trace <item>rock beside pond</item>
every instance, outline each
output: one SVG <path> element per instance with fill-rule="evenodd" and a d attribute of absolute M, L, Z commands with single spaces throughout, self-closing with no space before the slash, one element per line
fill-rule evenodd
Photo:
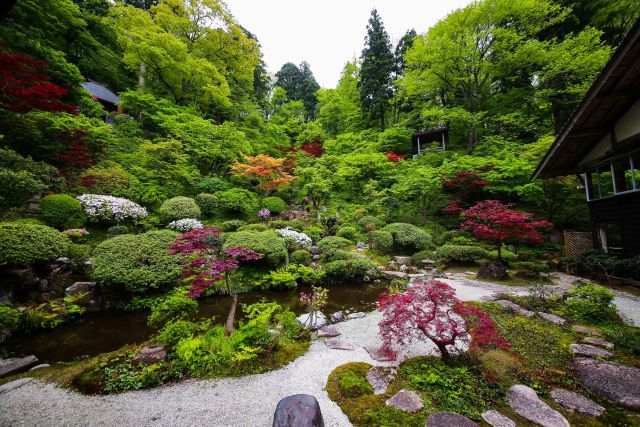
<path fill-rule="evenodd" d="M 426 427 L 476 427 L 479 425 L 467 417 L 462 415 L 448 412 L 436 412 L 429 416 L 426 423 Z"/>
<path fill-rule="evenodd" d="M 413 260 L 412 261 L 412 257 L 406 256 L 394 256 L 394 261 L 399 265 L 411 265 Z"/>
<path fill-rule="evenodd" d="M 382 362 L 392 361 L 392 358 L 391 358 L 384 352 L 380 350 L 380 348 L 372 346 L 365 345 L 364 347 L 365 349 L 372 359 Z"/>
<path fill-rule="evenodd" d="M 346 341 L 338 339 L 333 339 L 325 341 L 326 346 L 332 349 L 351 351 L 355 349 L 354 348 L 353 345 Z"/>
<path fill-rule="evenodd" d="M 338 323 L 342 322 L 346 320 L 346 316 L 344 312 L 343 311 L 339 311 L 332 314 L 331 314 L 330 318 L 332 323 Z"/>
<path fill-rule="evenodd" d="M 510 406 L 517 414 L 530 421 L 538 424 L 544 427 L 570 427 L 569 422 L 558 412 L 554 410 L 541 400 L 538 397 L 535 391 L 530 387 L 523 385 L 513 385 L 507 392 L 507 398 Z"/>
<path fill-rule="evenodd" d="M 597 336 L 601 336 L 602 334 L 601 330 L 597 328 L 579 325 L 574 325 L 572 328 L 573 331 L 580 333 L 593 335 Z"/>
<path fill-rule="evenodd" d="M 423 409 L 424 405 L 420 397 L 415 392 L 403 389 L 386 401 L 386 405 L 406 412 L 413 413 L 419 411 Z"/>
<path fill-rule="evenodd" d="M 0 378 L 19 373 L 25 371 L 31 367 L 38 364 L 38 360 L 36 356 L 31 355 L 29 356 L 20 358 L 18 357 L 9 358 L 0 360 Z"/>
<path fill-rule="evenodd" d="M 508 275 L 506 267 L 500 263 L 496 262 L 489 262 L 482 265 L 479 270 L 476 277 L 480 279 L 494 279 L 503 280 L 508 278 Z"/>
<path fill-rule="evenodd" d="M 538 315 L 544 319 L 555 324 L 559 325 L 563 325 L 567 321 L 565 319 L 559 316 L 553 314 L 541 312 L 537 312 Z"/>
<path fill-rule="evenodd" d="M 524 316 L 529 318 L 533 317 L 535 313 L 524 308 L 517 304 L 507 300 L 497 300 L 495 302 L 503 307 L 508 309 L 516 313 Z"/>
<path fill-rule="evenodd" d="M 572 362 L 574 368 L 585 386 L 595 393 L 607 399 L 634 410 L 640 410 L 640 368 L 630 366 L 616 363 L 607 362 L 603 362 L 588 358 L 575 358 Z"/>
<path fill-rule="evenodd" d="M 155 345 L 153 346 L 147 346 L 143 347 L 140 351 L 132 360 L 132 364 L 152 364 L 166 361 L 167 353 L 165 347 L 161 345 Z"/>
<path fill-rule="evenodd" d="M 493 427 L 516 427 L 516 423 L 509 418 L 494 410 L 490 410 L 482 413 L 482 417 L 485 422 Z"/>
<path fill-rule="evenodd" d="M 382 271 L 382 275 L 383 274 L 390 278 L 398 278 L 403 279 L 408 277 L 407 274 L 407 273 L 396 271 L 392 271 L 386 270 L 388 271 Z"/>
<path fill-rule="evenodd" d="M 360 312 L 354 312 L 356 313 L 351 313 L 347 316 L 349 320 L 350 319 L 358 319 L 366 317 L 366 313 Z"/>
<path fill-rule="evenodd" d="M 604 358 L 612 358 L 613 354 L 601 348 L 594 346 L 586 344 L 571 344 L 572 351 L 575 355 L 580 356 L 594 357 L 596 356 Z"/>
<path fill-rule="evenodd" d="M 304 314 L 297 317 L 298 322 L 306 326 L 312 330 L 316 330 L 326 325 L 327 325 L 327 320 L 325 315 L 321 312 L 315 312 L 315 318 L 309 319 L 310 313 Z"/>
<path fill-rule="evenodd" d="M 395 378 L 396 376 L 397 370 L 393 368 L 373 367 L 368 371 L 366 376 L 367 380 L 374 390 L 374 394 L 378 395 L 386 393 L 388 387 Z"/>
<path fill-rule="evenodd" d="M 596 345 L 598 346 L 607 348 L 612 349 L 614 348 L 614 344 L 600 338 L 594 337 L 586 337 L 581 341 L 584 343 L 592 345 Z"/>
<path fill-rule="evenodd" d="M 336 329 L 329 326 L 326 326 L 319 329 L 317 335 L 319 337 L 336 337 L 341 335 L 341 332 L 340 332 Z"/>
<path fill-rule="evenodd" d="M 324 427 L 324 422 L 318 401 L 315 397 L 307 394 L 299 394 L 283 398 L 278 403 L 274 414 L 273 427 Z"/>
<path fill-rule="evenodd" d="M 32 378 L 21 378 L 4 384 L 0 386 L 0 395 L 7 393 L 20 387 L 32 381 Z"/>
<path fill-rule="evenodd" d="M 605 408 L 582 395 L 563 389 L 553 389 L 550 394 L 554 401 L 563 407 L 571 411 L 575 411 L 581 413 L 591 416 L 599 416 L 605 412 Z"/>
<path fill-rule="evenodd" d="M 97 292 L 96 282 L 76 282 L 65 289 L 65 297 L 74 296 L 85 294 L 82 298 L 77 301 L 78 304 L 87 308 L 87 311 L 98 311 L 100 307 L 100 298 Z"/>

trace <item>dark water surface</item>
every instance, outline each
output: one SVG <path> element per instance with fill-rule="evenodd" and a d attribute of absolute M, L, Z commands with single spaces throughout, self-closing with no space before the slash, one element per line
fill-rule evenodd
<path fill-rule="evenodd" d="M 144 342 L 156 331 L 146 324 L 149 312 L 104 311 L 95 313 L 88 313 L 77 319 L 55 329 L 14 336 L 1 346 L 11 356 L 35 355 L 43 362 L 71 361 L 83 356 L 93 356 L 103 353 L 113 351 L 125 345 Z M 322 311 L 327 315 L 339 310 L 368 311 L 373 310 L 380 293 L 385 290 L 385 285 L 358 284 L 331 287 L 329 293 L 329 303 Z M 271 290 L 250 292 L 239 296 L 239 304 L 250 304 L 264 300 L 277 302 L 298 314 L 304 313 L 304 307 L 298 300 L 299 293 L 308 289 L 299 287 L 295 290 L 285 291 L 275 291 Z M 230 302 L 229 297 L 217 296 L 201 300 L 195 320 L 210 318 L 215 316 L 216 322 L 222 324 L 226 317 Z M 239 306 L 236 316 L 241 317 L 243 312 Z"/>

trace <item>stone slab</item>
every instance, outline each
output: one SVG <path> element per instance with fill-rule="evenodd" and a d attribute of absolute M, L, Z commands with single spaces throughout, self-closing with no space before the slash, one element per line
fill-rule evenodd
<path fill-rule="evenodd" d="M 593 335 L 597 336 L 601 336 L 602 334 L 601 330 L 597 328 L 580 325 L 575 325 L 572 327 L 573 331 L 580 333 Z"/>
<path fill-rule="evenodd" d="M 38 364 L 38 360 L 36 356 L 30 355 L 22 358 L 16 357 L 4 359 L 0 360 L 0 378 L 19 373 L 27 370 L 31 367 Z"/>
<path fill-rule="evenodd" d="M 490 410 L 482 413 L 482 417 L 485 422 L 493 427 L 516 427 L 516 423 L 509 418 L 494 410 Z"/>
<path fill-rule="evenodd" d="M 586 337 L 580 342 L 588 344 L 608 348 L 608 349 L 612 349 L 614 348 L 614 344 L 607 341 L 603 339 L 596 337 Z"/>
<path fill-rule="evenodd" d="M 0 395 L 7 393 L 20 387 L 32 381 L 34 379 L 30 378 L 21 378 L 4 384 L 0 386 Z"/>
<path fill-rule="evenodd" d="M 563 325 L 567 321 L 565 319 L 559 316 L 553 314 L 542 312 L 537 312 L 538 315 L 544 319 L 555 324 L 559 325 Z"/>
<path fill-rule="evenodd" d="M 368 371 L 366 376 L 367 380 L 374 390 L 374 394 L 378 395 L 386 393 L 388 387 L 391 383 L 395 379 L 397 371 L 395 368 L 373 367 Z"/>
<path fill-rule="evenodd" d="M 579 356 L 595 357 L 610 358 L 614 355 L 608 351 L 598 347 L 586 344 L 571 344 L 572 352 L 573 350 L 574 355 Z"/>
<path fill-rule="evenodd" d="M 380 362 L 388 362 L 393 360 L 393 359 L 383 352 L 377 347 L 365 345 L 364 348 L 370 356 L 373 359 Z"/>
<path fill-rule="evenodd" d="M 449 412 L 435 412 L 429 416 L 426 423 L 426 427 L 476 427 L 479 425 L 467 417 L 462 415 Z"/>
<path fill-rule="evenodd" d="M 424 408 L 424 405 L 419 395 L 413 391 L 402 389 L 392 397 L 386 401 L 386 405 L 410 413 L 418 412 Z"/>
<path fill-rule="evenodd" d="M 333 339 L 329 340 L 325 341 L 326 346 L 332 349 L 341 350 L 351 351 L 355 349 L 354 348 L 353 345 L 346 341 L 338 339 Z"/>
<path fill-rule="evenodd" d="M 524 308 L 517 304 L 507 300 L 499 300 L 495 301 L 495 303 L 500 305 L 518 314 L 522 315 L 529 318 L 534 317 L 535 313 Z"/>
<path fill-rule="evenodd" d="M 348 319 L 357 319 L 366 317 L 366 313 L 362 312 L 358 312 L 354 313 L 351 313 L 347 315 Z"/>
<path fill-rule="evenodd" d="M 508 389 L 507 394 L 508 403 L 515 413 L 530 421 L 538 424 L 544 427 L 570 427 L 569 423 L 563 415 L 549 407 L 546 403 L 539 399 L 536 392 L 530 387 L 523 385 L 514 385 Z"/>
<path fill-rule="evenodd" d="M 585 386 L 595 393 L 607 399 L 620 404 L 631 409 L 640 410 L 640 368 L 611 362 L 604 362 L 588 358 L 575 358 L 572 362 L 574 368 Z"/>
<path fill-rule="evenodd" d="M 320 328 L 317 333 L 318 338 L 327 337 L 336 337 L 341 335 L 341 332 L 339 331 L 335 328 L 329 326 L 325 326 L 325 327 Z"/>
<path fill-rule="evenodd" d="M 553 389 L 550 394 L 553 400 L 560 405 L 568 410 L 577 412 L 591 416 L 596 417 L 600 416 L 605 412 L 605 408 L 584 396 L 580 394 L 568 390 L 560 389 Z"/>

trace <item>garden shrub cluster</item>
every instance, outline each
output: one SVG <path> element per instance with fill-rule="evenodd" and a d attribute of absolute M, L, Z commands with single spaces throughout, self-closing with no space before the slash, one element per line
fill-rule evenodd
<path fill-rule="evenodd" d="M 194 199 L 187 197 L 178 196 L 164 201 L 158 211 L 161 220 L 167 223 L 173 221 L 175 221 L 187 218 L 199 218 L 201 214 L 200 208 Z"/>
<path fill-rule="evenodd" d="M 325 280 L 331 283 L 337 284 L 344 283 L 356 283 L 361 282 L 367 277 L 371 275 L 374 268 L 375 268 L 371 260 L 363 258 L 355 258 L 357 259 L 331 261 L 323 265 L 323 269 L 326 273 Z"/>
<path fill-rule="evenodd" d="M 334 236 L 327 236 L 318 241 L 317 244 L 318 249 L 325 255 L 329 256 L 337 251 L 342 249 L 350 245 L 351 243 L 350 241 L 342 237 Z"/>
<path fill-rule="evenodd" d="M 616 308 L 613 303 L 615 295 L 612 291 L 608 290 L 601 286 L 584 283 L 580 283 L 572 288 L 566 295 L 567 299 L 566 304 L 569 313 L 575 320 L 590 321 L 598 321 L 615 319 L 617 312 Z"/>
<path fill-rule="evenodd" d="M 409 254 L 409 255 L 421 250 L 428 249 L 433 243 L 431 235 L 425 231 L 412 224 L 402 223 L 394 223 L 386 225 L 382 230 L 388 232 L 392 235 L 394 249 L 404 254 Z"/>
<path fill-rule="evenodd" d="M 239 188 L 233 188 L 231 189 L 214 193 L 217 200 L 217 207 L 230 214 L 239 214 L 249 216 L 254 216 L 258 209 L 258 199 L 255 194 L 245 189 Z"/>
<path fill-rule="evenodd" d="M 0 266 L 6 265 L 25 266 L 39 262 L 44 262 L 58 258 L 66 255 L 71 243 L 67 235 L 50 227 L 42 225 L 23 223 L 0 223 Z"/>
<path fill-rule="evenodd" d="M 245 247 L 259 253 L 262 257 L 258 262 L 265 263 L 270 266 L 276 267 L 284 263 L 287 258 L 287 249 L 283 240 L 273 230 L 259 231 L 257 232 L 253 231 L 245 230 L 227 234 L 225 243 L 225 247 Z"/>
<path fill-rule="evenodd" d="M 198 303 L 194 300 L 186 296 L 185 293 L 179 291 L 169 295 L 156 305 L 153 306 L 151 313 L 148 319 L 148 324 L 155 327 L 159 327 L 171 321 L 185 318 L 193 314 L 197 311 Z"/>
<path fill-rule="evenodd" d="M 276 215 L 286 211 L 288 207 L 285 201 L 279 197 L 273 196 L 269 197 L 263 198 L 261 203 L 263 208 L 268 209 L 272 215 Z"/>
<path fill-rule="evenodd" d="M 435 254 L 438 261 L 445 264 L 453 264 L 466 265 L 475 263 L 483 259 L 489 258 L 489 252 L 480 246 L 468 246 L 448 244 L 449 245 L 444 245 L 436 249 Z"/>
<path fill-rule="evenodd" d="M 40 208 L 40 213 L 47 224 L 55 228 L 59 229 L 80 228 L 84 226 L 86 219 L 81 203 L 77 199 L 65 194 L 55 194 L 44 197 L 41 201 Z"/>

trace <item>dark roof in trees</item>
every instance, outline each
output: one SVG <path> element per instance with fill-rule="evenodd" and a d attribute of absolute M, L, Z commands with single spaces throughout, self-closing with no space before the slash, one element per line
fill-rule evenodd
<path fill-rule="evenodd" d="M 80 84 L 86 90 L 93 96 L 97 97 L 99 100 L 116 105 L 120 102 L 120 98 L 114 93 L 110 90 L 104 85 L 94 81 L 89 80 L 89 81 Z"/>
<path fill-rule="evenodd" d="M 554 143 L 538 165 L 531 179 L 552 177 L 573 174 L 578 164 L 589 152 L 612 128 L 615 123 L 633 104 L 640 96 L 640 19 L 638 19 L 611 57 L 559 134 Z"/>

